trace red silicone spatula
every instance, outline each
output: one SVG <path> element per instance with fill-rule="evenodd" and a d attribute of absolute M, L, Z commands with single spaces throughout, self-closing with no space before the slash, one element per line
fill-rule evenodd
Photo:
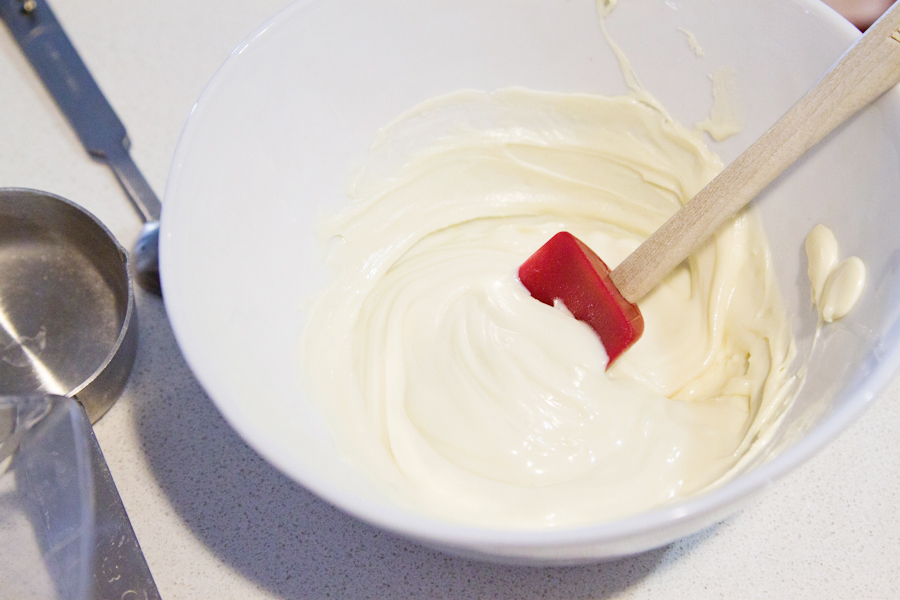
<path fill-rule="evenodd" d="M 557 234 L 519 268 L 519 278 L 536 299 L 551 305 L 559 299 L 576 318 L 589 324 L 599 336 L 607 352 L 610 364 L 639 339 L 643 331 L 643 320 L 636 303 L 687 257 L 727 219 L 744 206 L 783 171 L 835 128 L 895 85 L 900 81 L 900 2 L 897 2 L 854 44 L 814 87 L 772 127 L 611 272 L 589 248 L 568 233 Z"/>

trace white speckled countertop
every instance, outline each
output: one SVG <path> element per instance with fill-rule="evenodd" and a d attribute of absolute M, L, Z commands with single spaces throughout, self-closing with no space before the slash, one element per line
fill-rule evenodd
<path fill-rule="evenodd" d="M 708 530 L 655 551 L 606 564 L 548 569 L 505 567 L 453 558 L 373 529 L 330 507 L 262 461 L 227 425 L 193 377 L 178 351 L 161 301 L 138 290 L 140 341 L 136 363 L 123 397 L 94 428 L 163 599 L 352 598 L 667 598 L 900 598 L 900 378 L 894 382 L 863 417 L 826 450 L 728 520 Z M 131 135 L 133 157 L 160 196 L 181 128 L 203 87 L 234 46 L 290 0 L 92 0 L 52 0 L 53 9 Z M 35 187 L 74 200 L 98 216 L 127 248 L 132 245 L 141 224 L 108 169 L 88 156 L 5 29 L 0 26 L 0 187 Z"/>

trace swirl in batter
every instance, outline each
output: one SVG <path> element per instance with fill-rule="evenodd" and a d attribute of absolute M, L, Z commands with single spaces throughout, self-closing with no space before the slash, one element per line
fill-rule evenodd
<path fill-rule="evenodd" d="M 588 243 L 612 268 L 720 171 L 721 164 L 696 134 L 677 123 L 645 92 L 613 98 L 509 89 L 490 93 L 463 91 L 426 102 L 384 129 L 351 187 L 354 203 L 320 227 L 335 277 L 313 306 L 303 342 L 304 373 L 311 391 L 327 416 L 344 456 L 402 503 L 423 514 L 450 521 L 504 528 L 568 527 L 605 521 L 664 505 L 715 484 L 737 464 L 789 394 L 793 342 L 760 223 L 750 210 L 738 215 L 639 304 L 647 325 L 642 339 L 606 372 L 606 352 L 591 329 L 565 312 L 532 299 L 516 277 L 517 267 L 553 234 L 565 229 Z"/>

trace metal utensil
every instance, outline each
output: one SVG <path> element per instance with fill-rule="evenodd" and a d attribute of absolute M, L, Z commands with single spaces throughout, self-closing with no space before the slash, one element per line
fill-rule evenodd
<path fill-rule="evenodd" d="M 0 189 L 0 392 L 7 395 L 41 393 L 78 396 L 93 423 L 100 418 L 117 399 L 126 382 L 135 356 L 137 341 L 136 316 L 126 253 L 102 224 L 75 204 L 53 194 L 23 189 Z"/>
<path fill-rule="evenodd" d="M 109 166 L 134 205 L 144 224 L 132 252 L 135 277 L 141 287 L 158 295 L 161 293 L 158 262 L 158 235 L 161 204 L 129 155 L 130 142 L 123 125 L 98 87 L 45 0 L 0 0 L 0 17 L 4 20 L 20 47 L 75 130 L 88 153 Z"/>
<path fill-rule="evenodd" d="M 128 255 L 98 219 L 61 197 L 35 190 L 0 188 L 0 396 L 58 395 L 77 399 L 87 421 L 96 422 L 118 398 L 127 380 L 135 358 L 137 335 L 133 288 Z M 94 592 L 97 598 L 125 598 L 129 591 L 140 592 L 140 598 L 160 598 L 97 442 L 89 431 L 98 524 L 104 524 L 96 531 Z"/>

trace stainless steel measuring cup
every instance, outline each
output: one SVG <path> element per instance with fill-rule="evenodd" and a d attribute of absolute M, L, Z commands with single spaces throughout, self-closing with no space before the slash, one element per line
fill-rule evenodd
<path fill-rule="evenodd" d="M 100 222 L 78 206 L 58 196 L 33 190 L 0 188 L 0 392 L 6 395 L 44 393 L 78 397 L 92 423 L 105 413 L 122 391 L 134 360 L 137 342 L 136 315 L 127 253 Z"/>
<path fill-rule="evenodd" d="M 0 188 L 0 396 L 27 398 L 37 395 L 60 397 L 54 402 L 77 402 L 87 421 L 94 422 L 103 415 L 121 394 L 135 359 L 137 335 L 133 288 L 128 255 L 100 221 L 76 205 L 54 194 L 26 189 Z M 94 598 L 125 598 L 130 591 L 142 598 L 159 598 L 158 593 L 91 428 L 84 426 L 94 487 L 95 533 Z"/>

